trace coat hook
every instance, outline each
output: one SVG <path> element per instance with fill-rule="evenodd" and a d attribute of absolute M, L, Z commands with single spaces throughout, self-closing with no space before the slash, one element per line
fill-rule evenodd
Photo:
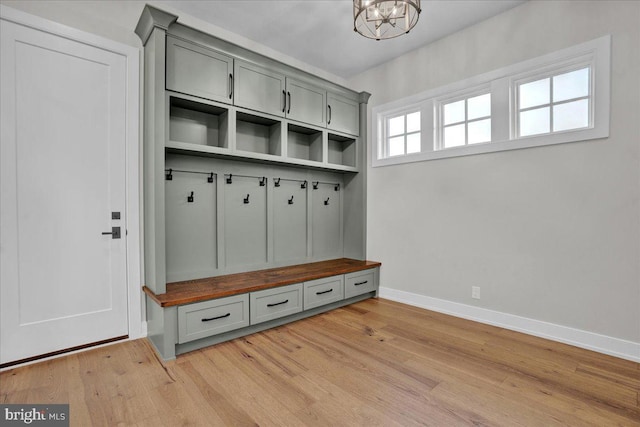
<path fill-rule="evenodd" d="M 243 199 L 244 204 L 249 204 L 249 196 L 251 195 L 247 194 L 246 198 Z"/>
<path fill-rule="evenodd" d="M 318 181 L 316 182 L 312 182 L 313 188 L 314 190 L 318 189 L 319 182 Z"/>
<path fill-rule="evenodd" d="M 190 203 L 193 203 L 194 201 L 194 192 L 192 191 L 190 195 L 187 197 L 187 201 Z"/>
<path fill-rule="evenodd" d="M 213 183 L 213 180 L 214 174 L 212 171 L 207 179 L 208 184 L 209 183 Z"/>
<path fill-rule="evenodd" d="M 280 182 L 281 178 L 274 178 L 274 186 L 276 187 L 280 187 Z"/>
<path fill-rule="evenodd" d="M 324 205 L 329 205 L 329 199 L 331 198 L 327 198 L 324 202 Z"/>
<path fill-rule="evenodd" d="M 334 191 L 339 191 L 340 189 L 340 184 L 338 183 L 339 184 L 335 184 Z"/>
<path fill-rule="evenodd" d="M 166 180 L 172 180 L 173 178 L 172 173 L 172 169 L 169 169 L 168 172 L 168 174 L 166 174 Z"/>
<path fill-rule="evenodd" d="M 232 184 L 232 174 L 230 174 L 229 174 L 227 179 L 226 177 L 226 183 L 228 184 Z"/>
<path fill-rule="evenodd" d="M 288 204 L 291 205 L 293 204 L 293 200 L 294 196 L 292 195 L 290 199 L 288 200 Z"/>
<path fill-rule="evenodd" d="M 306 189 L 307 187 L 307 182 L 306 180 L 302 182 L 301 185 L 301 189 Z"/>
<path fill-rule="evenodd" d="M 266 184 L 266 182 L 267 178 L 265 177 L 263 177 L 261 178 L 260 179 L 259 185 L 261 186 L 265 186 Z"/>

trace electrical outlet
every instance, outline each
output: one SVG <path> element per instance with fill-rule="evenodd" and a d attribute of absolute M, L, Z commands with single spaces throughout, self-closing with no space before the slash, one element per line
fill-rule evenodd
<path fill-rule="evenodd" d="M 475 299 L 480 299 L 480 287 L 476 286 L 472 286 L 472 298 Z"/>

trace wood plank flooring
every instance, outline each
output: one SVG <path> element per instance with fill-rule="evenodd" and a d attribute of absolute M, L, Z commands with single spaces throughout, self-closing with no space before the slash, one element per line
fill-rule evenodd
<path fill-rule="evenodd" d="M 384 300 L 372 299 L 317 316 L 181 356 L 163 365 L 145 340 L 129 341 L 0 373 L 0 402 L 5 403 L 70 403 L 71 426 L 362 426 L 463 426 L 467 425 L 508 426 L 640 426 L 640 364 L 558 343 Z"/>

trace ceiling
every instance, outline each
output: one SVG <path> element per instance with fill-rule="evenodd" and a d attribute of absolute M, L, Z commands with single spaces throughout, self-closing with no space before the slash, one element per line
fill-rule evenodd
<path fill-rule="evenodd" d="M 351 0 L 225 0 L 204 1 L 175 0 L 162 2 L 173 8 L 249 39 L 323 70 L 346 79 L 410 51 L 517 6 L 527 0 L 421 0 L 422 13 L 416 26 L 410 33 L 394 39 L 377 41 L 365 38 L 353 31 L 353 4 Z"/>

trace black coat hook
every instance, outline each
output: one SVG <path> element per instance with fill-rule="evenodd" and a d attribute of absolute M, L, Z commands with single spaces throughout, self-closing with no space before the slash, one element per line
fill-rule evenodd
<path fill-rule="evenodd" d="M 293 194 L 289 200 L 288 199 L 288 204 L 291 205 L 293 204 L 294 195 L 293 197 Z"/>
<path fill-rule="evenodd" d="M 249 196 L 251 195 L 247 194 L 246 198 L 243 199 L 243 203 L 245 204 L 249 204 Z"/>
<path fill-rule="evenodd" d="M 232 174 L 231 175 L 230 173 L 226 179 L 226 183 L 228 184 L 232 184 Z"/>
<path fill-rule="evenodd" d="M 266 177 L 262 177 L 260 180 L 259 185 L 261 186 L 265 186 L 266 184 L 267 179 Z"/>
<path fill-rule="evenodd" d="M 306 180 L 302 182 L 301 185 L 301 189 L 306 189 L 307 187 L 307 182 Z"/>
<path fill-rule="evenodd" d="M 318 189 L 319 183 L 320 182 L 312 182 L 313 188 L 314 190 Z"/>
<path fill-rule="evenodd" d="M 194 192 L 192 191 L 190 195 L 187 198 L 187 202 L 192 203 L 194 202 Z"/>
<path fill-rule="evenodd" d="M 329 205 L 329 199 L 331 198 L 327 198 L 324 202 L 324 205 Z"/>
<path fill-rule="evenodd" d="M 340 189 L 340 184 L 335 184 L 334 191 L 339 191 Z"/>
<path fill-rule="evenodd" d="M 274 178 L 274 186 L 276 187 L 280 187 L 280 182 L 281 178 Z"/>
<path fill-rule="evenodd" d="M 167 174 L 166 175 L 166 180 L 172 180 L 173 178 L 172 173 L 172 169 L 169 169 Z"/>
<path fill-rule="evenodd" d="M 208 184 L 209 183 L 213 183 L 213 180 L 214 174 L 215 173 L 211 172 L 207 179 Z"/>

